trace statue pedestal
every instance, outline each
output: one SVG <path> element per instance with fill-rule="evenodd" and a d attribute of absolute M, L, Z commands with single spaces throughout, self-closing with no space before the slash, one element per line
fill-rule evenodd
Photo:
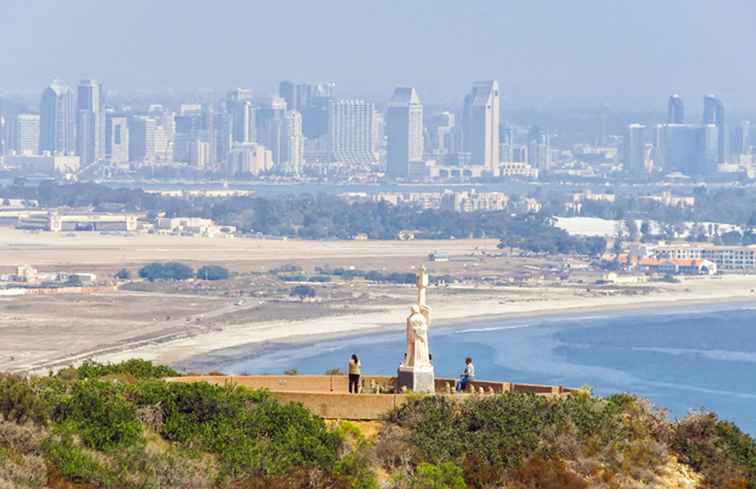
<path fill-rule="evenodd" d="M 414 392 L 431 393 L 435 393 L 435 383 L 434 370 L 433 366 L 415 367 L 408 367 L 400 366 L 398 371 L 397 384 L 399 390 L 405 387 L 410 391 Z"/>

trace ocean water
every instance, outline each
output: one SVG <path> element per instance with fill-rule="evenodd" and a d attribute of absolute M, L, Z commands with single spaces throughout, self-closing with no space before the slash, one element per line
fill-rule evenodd
<path fill-rule="evenodd" d="M 714 410 L 723 418 L 734 421 L 746 431 L 756 435 L 756 304 L 659 313 L 633 313 L 507 320 L 490 319 L 437 326 L 430 331 L 430 344 L 437 376 L 456 377 L 462 371 L 466 355 L 474 358 L 478 378 L 509 380 L 514 382 L 553 384 L 577 387 L 589 384 L 598 395 L 629 391 L 650 399 L 658 406 L 668 409 L 672 417 L 682 416 L 694 409 Z M 246 355 L 241 351 L 218 359 L 214 367 L 229 374 L 252 373 L 278 373 L 294 367 L 303 373 L 320 374 L 331 368 L 345 369 L 348 358 L 353 352 L 360 356 L 365 374 L 394 374 L 404 352 L 403 332 L 398 327 L 396 332 L 375 334 L 296 345 L 269 345 L 264 350 Z"/>

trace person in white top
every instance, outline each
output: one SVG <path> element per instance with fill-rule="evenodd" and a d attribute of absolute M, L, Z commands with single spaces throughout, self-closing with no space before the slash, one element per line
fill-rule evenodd
<path fill-rule="evenodd" d="M 465 361 L 466 366 L 456 385 L 456 392 L 463 392 L 466 388 L 469 383 L 474 380 L 475 374 L 475 368 L 471 357 L 467 357 Z"/>

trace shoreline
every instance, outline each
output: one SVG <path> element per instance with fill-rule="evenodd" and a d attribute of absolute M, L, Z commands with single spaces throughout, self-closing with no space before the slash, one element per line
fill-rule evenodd
<path fill-rule="evenodd" d="M 261 352 L 337 339 L 402 331 L 408 305 L 383 307 L 375 312 L 321 317 L 296 321 L 273 321 L 226 326 L 217 330 L 177 339 L 130 348 L 125 344 L 123 350 L 94 356 L 93 360 L 101 362 L 117 362 L 136 357 L 189 369 L 202 365 L 206 369 L 230 360 L 243 351 L 246 356 Z M 606 297 L 571 297 L 555 300 L 538 300 L 509 303 L 490 299 L 472 303 L 464 298 L 435 298 L 433 326 L 442 329 L 458 327 L 464 324 L 491 320 L 512 321 L 527 319 L 547 319 L 557 317 L 574 318 L 594 314 L 621 315 L 627 313 L 671 313 L 693 307 L 705 307 L 712 310 L 724 310 L 748 304 L 756 304 L 756 295 L 750 287 L 738 291 L 731 287 L 718 294 L 708 290 L 694 292 L 687 288 L 683 291 L 672 288 L 646 295 L 622 295 Z M 693 288 L 709 285 L 708 281 L 681 285 Z M 737 282 L 738 277 L 720 282 Z"/>
<path fill-rule="evenodd" d="M 323 333 L 297 336 L 283 339 L 248 343 L 211 351 L 207 353 L 193 356 L 170 365 L 183 373 L 210 371 L 223 371 L 224 365 L 236 363 L 245 357 L 265 355 L 336 340 L 347 340 L 387 334 L 399 334 L 403 332 L 404 326 L 387 325 L 379 327 L 343 333 Z M 608 307 L 585 308 L 577 311 L 552 310 L 537 314 L 528 314 L 522 313 L 510 315 L 489 314 L 465 318 L 464 322 L 473 326 L 477 323 L 500 321 L 504 323 L 512 323 L 527 319 L 537 323 L 557 318 L 570 321 L 588 318 L 594 319 L 593 315 L 597 313 L 606 313 L 608 318 L 618 317 L 626 313 L 633 316 L 674 315 L 688 313 L 691 306 L 708 306 L 691 312 L 698 313 L 728 311 L 747 304 L 756 305 L 756 297 L 749 299 L 745 298 L 715 304 L 699 301 L 682 302 L 666 311 L 661 311 L 657 305 L 640 304 L 635 307 L 622 308 Z M 461 320 L 439 320 L 434 329 L 447 334 L 464 326 Z M 537 324 L 522 327 L 537 327 Z M 251 372 L 252 375 L 259 375 L 259 372 Z"/>

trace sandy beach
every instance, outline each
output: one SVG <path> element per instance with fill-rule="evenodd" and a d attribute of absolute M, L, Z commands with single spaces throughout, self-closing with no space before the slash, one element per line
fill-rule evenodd
<path fill-rule="evenodd" d="M 756 301 L 756 276 L 726 276 L 707 279 L 691 279 L 683 283 L 661 285 L 659 291 L 651 294 L 591 296 L 575 289 L 557 288 L 528 288 L 525 295 L 519 288 L 493 288 L 483 294 L 456 296 L 445 291 L 431 289 L 429 293 L 435 324 L 441 326 L 489 317 L 508 319 L 548 315 L 606 313 L 651 309 L 660 310 L 700 305 L 725 306 Z M 359 334 L 381 330 L 402 330 L 409 303 L 405 305 L 382 306 L 379 310 L 357 314 L 326 317 L 297 321 L 275 321 L 230 325 L 217 330 L 172 341 L 154 343 L 94 357 L 99 362 L 114 362 L 136 357 L 168 364 L 184 363 L 193 358 L 221 350 L 240 346 L 307 339 L 314 342 L 321 338 Z"/>

